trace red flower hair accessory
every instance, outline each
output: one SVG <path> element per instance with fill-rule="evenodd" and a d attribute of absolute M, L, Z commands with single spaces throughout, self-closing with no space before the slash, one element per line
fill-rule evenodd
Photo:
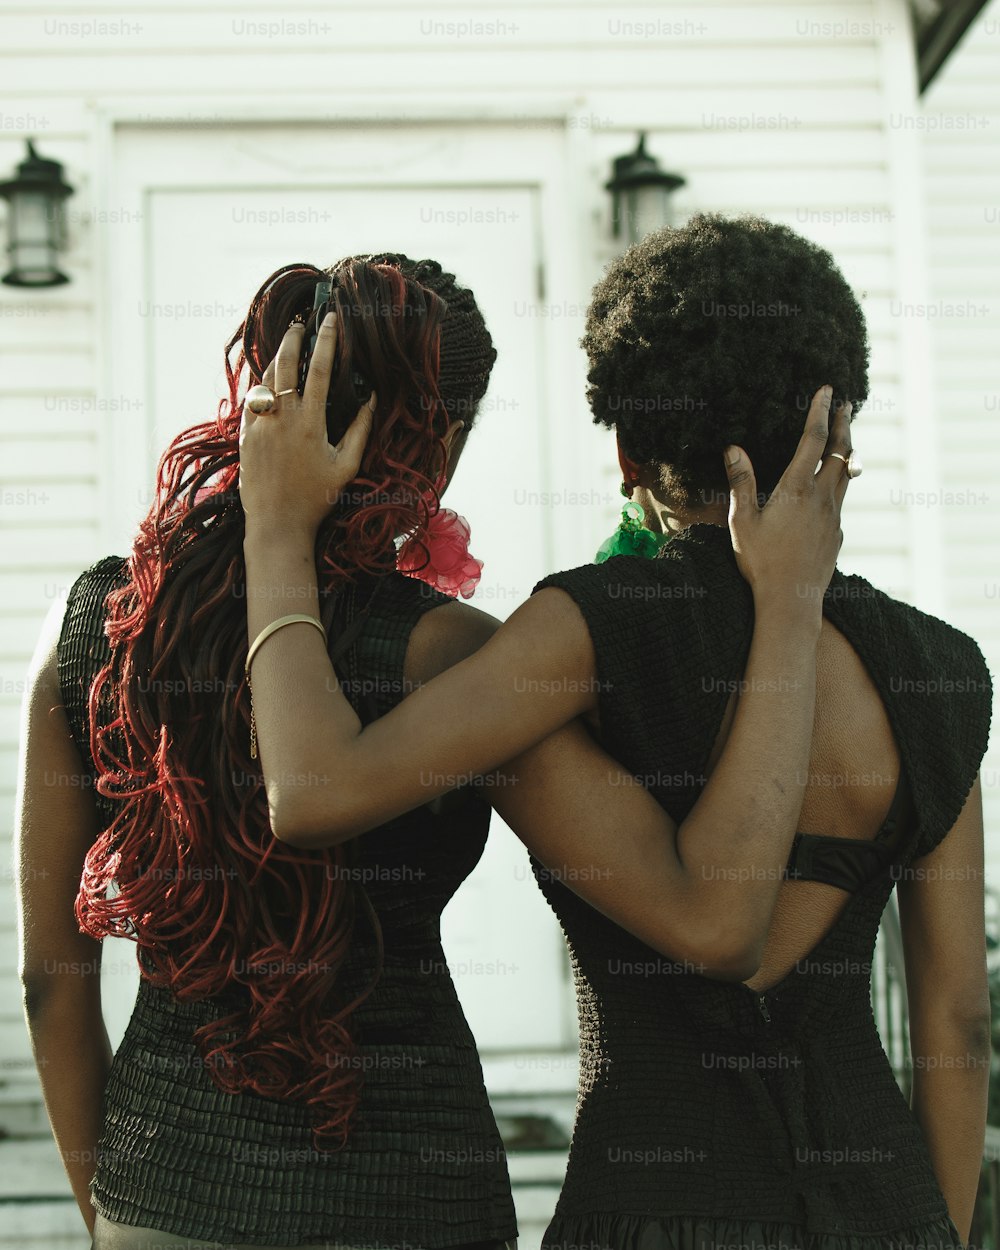
<path fill-rule="evenodd" d="M 412 536 L 403 543 L 397 555 L 397 567 L 400 572 L 423 581 L 452 598 L 460 595 L 467 600 L 472 596 L 481 578 L 483 563 L 469 553 L 470 528 L 466 519 L 449 508 L 440 508 L 429 520 L 421 537 Z"/>

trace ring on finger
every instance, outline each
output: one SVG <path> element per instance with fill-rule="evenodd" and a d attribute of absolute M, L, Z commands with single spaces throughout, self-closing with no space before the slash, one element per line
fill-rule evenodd
<path fill-rule="evenodd" d="M 255 415 L 259 415 L 272 411 L 276 398 L 275 394 L 271 388 L 263 385 L 256 385 L 247 391 L 245 402 L 249 411 Z"/>
<path fill-rule="evenodd" d="M 852 450 L 847 457 L 839 453 L 828 453 L 828 458 L 835 458 L 841 460 L 844 464 L 847 477 L 852 480 L 860 476 L 863 470 L 863 465 L 859 456 Z"/>

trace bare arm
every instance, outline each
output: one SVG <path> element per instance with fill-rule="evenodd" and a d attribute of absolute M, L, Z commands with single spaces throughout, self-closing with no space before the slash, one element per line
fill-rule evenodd
<path fill-rule="evenodd" d="M 73 910 L 85 855 L 97 833 L 97 815 L 80 757 L 71 736 L 60 693 L 56 665 L 56 644 L 62 617 L 62 603 L 57 603 L 47 618 L 29 671 L 29 686 L 23 703 L 15 843 L 18 870 L 19 958 L 25 1016 L 53 1134 L 84 1220 L 92 1233 L 95 1217 L 89 1194 L 102 1122 L 102 1096 L 113 1057 L 101 1010 L 100 981 L 101 945 L 78 930 Z"/>
<path fill-rule="evenodd" d="M 694 970 L 723 979 L 746 980 L 758 970 L 804 793 L 815 704 L 815 640 L 797 625 L 766 614 L 757 618 L 742 691 L 724 749 L 692 811 L 678 827 L 646 790 L 596 743 L 581 723 L 569 726 L 505 766 L 489 791 L 494 807 L 534 855 L 574 891 L 616 923 L 671 959 L 690 962 Z"/>
<path fill-rule="evenodd" d="M 953 1220 L 964 1242 L 969 1235 L 980 1173 L 986 1122 L 991 1049 L 990 1008 L 986 963 L 984 904 L 984 857 L 981 789 L 978 778 L 954 827 L 931 853 L 913 862 L 897 885 L 904 951 L 913 1071 L 912 1107 L 927 1140 L 934 1170 Z"/>

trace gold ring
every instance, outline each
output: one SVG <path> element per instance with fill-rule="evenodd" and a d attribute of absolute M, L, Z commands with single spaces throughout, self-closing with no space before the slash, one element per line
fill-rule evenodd
<path fill-rule="evenodd" d="M 276 393 L 275 397 L 276 399 L 288 394 L 295 393 L 297 394 L 297 388 L 290 388 Z"/>
<path fill-rule="evenodd" d="M 828 453 L 828 458 L 835 458 L 841 460 L 845 466 L 846 473 L 849 479 L 854 479 L 861 475 L 863 468 L 860 458 L 852 450 L 851 453 L 846 457 L 840 453 Z"/>
<path fill-rule="evenodd" d="M 262 385 L 256 385 L 248 390 L 245 399 L 245 405 L 253 415 L 260 415 L 271 411 L 276 397 L 269 387 Z"/>

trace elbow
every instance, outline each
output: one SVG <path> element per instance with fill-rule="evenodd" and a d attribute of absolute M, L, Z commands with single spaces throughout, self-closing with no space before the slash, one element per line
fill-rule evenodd
<path fill-rule="evenodd" d="M 296 849 L 309 850 L 323 849 L 337 845 L 358 835 L 361 831 L 355 827 L 346 812 L 324 806 L 322 810 L 312 804 L 297 804 L 277 803 L 269 800 L 269 820 L 272 833 L 277 840 Z"/>
<path fill-rule="evenodd" d="M 762 963 L 765 941 L 764 937 L 748 937 L 714 929 L 711 931 L 692 935 L 689 930 L 684 946 L 684 970 L 716 980 L 735 982 L 749 980 L 757 973 Z M 677 934 L 675 930 L 656 943 L 657 949 L 666 957 L 676 960 L 678 953 Z"/>
<path fill-rule="evenodd" d="M 20 971 L 22 1003 L 25 1018 L 29 1025 L 36 1025 L 48 1016 L 59 1018 L 66 1010 L 75 1011 L 81 1006 L 100 1002 L 100 963 L 96 961 L 68 963 L 65 971 L 57 972 L 30 969 Z"/>
<path fill-rule="evenodd" d="M 992 1023 L 988 992 L 981 995 L 961 997 L 942 997 L 916 1009 L 910 1020 L 911 1043 L 923 1052 L 922 1058 L 914 1060 L 915 1069 L 961 1071 L 971 1074 L 989 1071 L 992 1054 Z"/>
<path fill-rule="evenodd" d="M 688 926 L 689 942 L 696 964 L 696 970 L 702 975 L 718 980 L 737 982 L 749 980 L 758 972 L 763 961 L 768 925 L 760 922 L 759 916 L 753 912 L 745 914 L 736 909 L 725 909 L 714 903 L 709 909 L 699 908 L 699 923 Z"/>
<path fill-rule="evenodd" d="M 762 960 L 762 947 L 755 944 L 743 944 L 710 948 L 706 950 L 699 970 L 701 974 L 717 980 L 735 982 L 747 981 L 758 973 Z"/>
<path fill-rule="evenodd" d="M 272 829 L 275 839 L 286 845 L 301 850 L 322 850 L 336 846 L 350 839 L 352 835 L 332 833 L 327 830 L 315 831 L 299 823 Z"/>
<path fill-rule="evenodd" d="M 740 982 L 748 980 L 758 972 L 762 963 L 766 939 L 766 928 L 738 923 L 739 917 L 733 916 L 727 917 L 716 909 L 709 928 L 704 928 L 699 932 L 698 955 L 701 966 L 697 969 L 701 974 L 717 980 Z"/>
<path fill-rule="evenodd" d="M 992 1049 L 991 1027 L 992 1023 L 991 1004 L 988 979 L 984 969 L 982 975 L 970 980 L 966 987 L 956 986 L 952 994 L 945 993 L 943 997 L 946 1011 L 954 1029 L 962 1034 L 971 1047 L 988 1052 Z"/>
<path fill-rule="evenodd" d="M 957 1004 L 952 1007 L 950 1013 L 951 1027 L 959 1043 L 971 1061 L 984 1061 L 988 1067 L 992 1051 L 992 1023 L 989 999 L 986 995 L 983 1000 L 970 1004 Z"/>
<path fill-rule="evenodd" d="M 22 973 L 21 978 L 22 1002 L 25 1016 L 29 1021 L 37 1019 L 42 1013 L 47 1002 L 51 1000 L 52 984 L 52 978 L 47 975 L 33 975 L 29 973 Z"/>

